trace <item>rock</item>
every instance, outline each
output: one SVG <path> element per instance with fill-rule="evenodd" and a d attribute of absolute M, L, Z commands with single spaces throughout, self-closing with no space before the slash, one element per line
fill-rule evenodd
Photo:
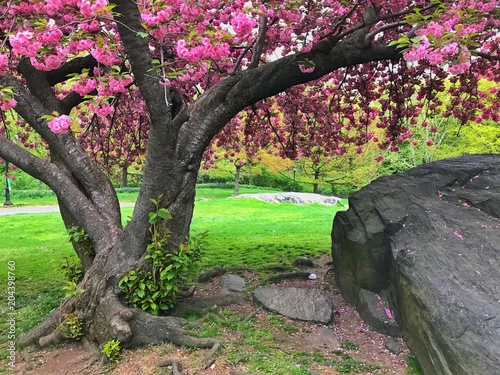
<path fill-rule="evenodd" d="M 398 340 L 392 337 L 388 337 L 386 340 L 385 344 L 385 348 L 389 350 L 392 354 L 399 355 L 402 351 L 402 347 Z"/>
<path fill-rule="evenodd" d="M 292 318 L 307 321 L 317 322 L 327 324 L 331 321 L 333 309 L 333 302 L 330 296 L 325 292 L 320 290 L 299 288 L 293 288 L 265 286 L 254 289 L 254 302 L 280 314 Z"/>
<path fill-rule="evenodd" d="M 246 284 L 244 279 L 239 276 L 230 274 L 226 275 L 221 278 L 220 287 L 220 294 L 228 294 L 238 292 L 242 292 L 245 288 Z"/>
<path fill-rule="evenodd" d="M 306 267 L 314 267 L 314 262 L 306 257 L 300 257 L 296 259 L 295 259 L 293 263 L 293 266 Z"/>
<path fill-rule="evenodd" d="M 400 337 L 401 333 L 399 328 L 388 306 L 388 303 L 380 295 L 361 288 L 356 303 L 357 309 L 361 316 L 365 317 L 365 321 L 372 329 L 385 334 L 388 335 Z"/>
<path fill-rule="evenodd" d="M 308 204 L 315 203 L 325 205 L 336 205 L 341 201 L 340 198 L 332 196 L 325 196 L 317 194 L 307 193 L 285 192 L 283 193 L 271 193 L 249 194 L 242 194 L 237 197 L 242 198 L 253 198 L 261 200 L 272 203 L 287 203 L 304 204 Z"/>
<path fill-rule="evenodd" d="M 425 374 L 465 374 L 469 375 L 500 374 L 500 155 L 470 155 L 422 165 L 400 175 L 379 178 L 350 197 L 349 210 L 337 214 L 334 220 L 332 235 L 332 252 L 337 282 L 345 299 L 359 308 L 359 297 L 362 289 L 379 294 L 385 294 L 408 347 L 418 359 Z M 363 319 L 371 319 L 369 309 L 361 310 Z"/>
<path fill-rule="evenodd" d="M 337 336 L 332 329 L 327 326 L 318 326 L 313 332 L 308 335 L 304 337 L 304 343 L 305 347 L 309 346 L 315 348 L 323 347 L 328 349 L 333 352 L 337 350 L 340 346 L 340 342 Z"/>

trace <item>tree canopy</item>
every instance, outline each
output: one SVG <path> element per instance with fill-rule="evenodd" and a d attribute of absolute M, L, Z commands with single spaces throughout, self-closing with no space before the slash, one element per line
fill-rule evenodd
<path fill-rule="evenodd" d="M 148 115 L 138 89 L 141 79 L 155 86 L 156 100 L 168 107 L 174 102 L 172 88 L 182 95 L 182 100 L 191 103 L 216 84 L 231 76 L 297 54 L 290 75 L 298 86 L 292 89 L 278 84 L 274 92 L 262 92 L 261 99 L 286 89 L 286 94 L 254 104 L 245 115 L 235 116 L 227 131 L 218 136 L 217 144 L 230 144 L 235 138 L 234 131 L 241 131 L 245 134 L 240 145 L 252 150 L 263 144 L 272 144 L 287 156 L 308 155 L 314 147 L 324 147 L 329 154 L 345 153 L 345 143 L 355 143 L 361 148 L 366 141 L 375 139 L 382 147 L 397 150 L 397 144 L 412 135 L 409 125 L 425 109 L 427 115 L 438 113 L 456 117 L 462 121 L 489 119 L 498 120 L 498 102 L 485 104 L 484 99 L 498 90 L 495 86 L 488 92 L 479 92 L 477 82 L 481 78 L 496 82 L 498 78 L 498 7 L 496 1 L 362 1 L 351 4 L 340 1 L 283 2 L 213 1 L 138 1 L 135 29 L 117 9 L 116 4 L 105 1 L 6 1 L 0 9 L 3 16 L 0 22 L 3 38 L 0 48 L 1 106 L 3 110 L 13 108 L 16 102 L 8 76 L 38 71 L 54 90 L 61 109 L 43 114 L 53 133 L 66 133 L 70 127 L 90 152 L 102 162 L 110 155 L 128 165 L 137 158 L 137 150 L 145 148 Z M 354 55 L 349 56 L 351 61 L 338 67 L 329 66 L 323 59 L 336 44 L 355 37 L 357 45 L 374 47 L 382 55 L 369 64 L 358 65 Z M 148 50 L 148 58 L 135 67 L 120 27 L 139 45 Z M 387 131 L 383 140 L 364 130 L 373 121 Z M 454 97 L 444 106 L 439 94 L 445 92 Z M 402 59 L 396 48 L 404 50 Z"/>

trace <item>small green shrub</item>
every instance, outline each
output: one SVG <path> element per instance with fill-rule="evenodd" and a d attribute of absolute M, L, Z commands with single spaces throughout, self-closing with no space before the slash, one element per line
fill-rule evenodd
<path fill-rule="evenodd" d="M 110 340 L 105 343 L 101 352 L 109 359 L 107 360 L 117 363 L 119 363 L 121 354 L 120 340 Z"/>
<path fill-rule="evenodd" d="M 68 227 L 67 232 L 70 238 L 70 242 L 74 242 L 78 244 L 83 250 L 86 254 L 90 255 L 94 255 L 94 250 L 92 244 L 88 235 L 83 228 L 77 226 L 73 226 L 69 228 Z"/>
<path fill-rule="evenodd" d="M 181 244 L 177 250 L 169 251 L 165 246 L 171 234 L 162 230 L 161 221 L 171 219 L 170 213 L 164 208 L 159 208 L 160 198 L 151 200 L 157 208 L 149 214 L 151 241 L 147 248 L 148 255 L 144 258 L 152 265 L 151 271 L 146 271 L 140 268 L 132 270 L 121 276 L 118 285 L 130 305 L 156 315 L 173 307 L 177 299 L 178 294 L 182 286 L 189 282 L 195 272 L 194 267 L 201 257 L 201 251 L 207 232 L 195 237 L 187 244 Z"/>
<path fill-rule="evenodd" d="M 70 237 L 70 240 L 78 243 L 86 241 L 90 238 L 88 236 L 85 232 L 84 229 L 77 226 L 73 226 L 69 228 L 68 227 L 67 232 Z"/>
<path fill-rule="evenodd" d="M 81 280 L 83 276 L 83 270 L 82 265 L 80 261 L 77 257 L 70 257 L 72 258 L 65 257 L 63 262 L 60 267 L 66 279 L 71 283 L 78 284 Z"/>
<path fill-rule="evenodd" d="M 83 336 L 82 321 L 76 316 L 72 314 L 63 314 L 64 319 L 60 325 L 59 324 L 59 329 L 62 335 L 67 338 L 78 340 Z"/>
<path fill-rule="evenodd" d="M 65 290 L 65 298 L 78 296 L 84 293 L 85 291 L 84 289 L 78 288 L 77 284 L 75 282 L 69 281 L 68 281 L 67 285 L 63 287 L 63 290 Z"/>

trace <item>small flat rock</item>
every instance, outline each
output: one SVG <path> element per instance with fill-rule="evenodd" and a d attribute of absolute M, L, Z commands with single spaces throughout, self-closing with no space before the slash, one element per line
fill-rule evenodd
<path fill-rule="evenodd" d="M 239 276 L 231 274 L 229 274 L 222 277 L 220 283 L 220 294 L 226 294 L 242 292 L 245 288 L 246 284 L 244 279 Z"/>
<path fill-rule="evenodd" d="M 388 337 L 386 340 L 385 344 L 385 348 L 389 350 L 392 354 L 399 355 L 402 351 L 402 347 L 398 340 L 393 337 Z"/>
<path fill-rule="evenodd" d="M 340 342 L 337 335 L 333 331 L 332 329 L 326 326 L 318 326 L 314 331 L 304 338 L 304 343 L 310 345 L 315 348 L 323 347 L 333 352 L 340 347 Z"/>
<path fill-rule="evenodd" d="M 331 321 L 333 309 L 333 302 L 330 296 L 325 292 L 320 290 L 299 288 L 292 288 L 269 286 L 265 286 L 254 289 L 254 302 L 280 314 L 295 319 L 317 322 L 327 324 Z"/>
<path fill-rule="evenodd" d="M 306 257 L 300 257 L 296 259 L 295 259 L 293 263 L 294 266 L 303 267 L 314 267 L 314 265 L 313 261 Z"/>

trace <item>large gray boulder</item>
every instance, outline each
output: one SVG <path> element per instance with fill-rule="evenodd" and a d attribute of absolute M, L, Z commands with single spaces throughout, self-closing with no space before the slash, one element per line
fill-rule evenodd
<path fill-rule="evenodd" d="M 436 375 L 471 375 L 500 374 L 500 155 L 470 155 L 422 165 L 400 175 L 380 178 L 358 192 L 350 199 L 348 211 L 337 214 L 334 220 L 332 235 L 332 252 L 336 278 L 345 299 L 355 306 L 362 305 L 360 296 L 367 295 L 363 291 L 385 296 L 391 310 L 411 351 L 418 357 L 425 374 Z M 367 308 L 361 310 L 368 321 L 374 319 Z"/>

